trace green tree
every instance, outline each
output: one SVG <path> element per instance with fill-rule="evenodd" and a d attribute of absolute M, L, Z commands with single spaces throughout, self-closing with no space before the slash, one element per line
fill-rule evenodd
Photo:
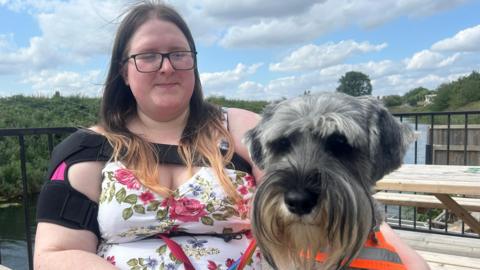
<path fill-rule="evenodd" d="M 437 94 L 433 101 L 433 103 L 430 107 L 431 110 L 436 111 L 441 111 L 446 110 L 449 106 L 449 102 L 454 94 L 453 88 L 451 84 L 441 84 L 437 89 L 436 94 Z"/>
<path fill-rule="evenodd" d="M 339 85 L 336 90 L 343 93 L 353 96 L 371 95 L 372 91 L 372 87 L 369 76 L 363 73 L 355 71 L 349 71 L 339 79 Z"/>
<path fill-rule="evenodd" d="M 424 100 L 426 95 L 430 94 L 432 92 L 428 89 L 423 87 L 418 87 L 411 90 L 404 95 L 404 101 L 410 105 L 412 106 L 416 106 L 418 103 L 419 102 Z"/>
<path fill-rule="evenodd" d="M 397 95 L 389 95 L 391 96 L 386 96 L 382 97 L 383 104 L 388 107 L 399 106 L 403 104 L 403 99 L 401 96 Z"/>

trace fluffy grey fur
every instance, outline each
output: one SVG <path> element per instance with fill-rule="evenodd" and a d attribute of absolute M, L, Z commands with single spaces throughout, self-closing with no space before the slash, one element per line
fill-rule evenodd
<path fill-rule="evenodd" d="M 414 134 L 408 126 L 402 124 L 389 113 L 376 99 L 369 97 L 357 98 L 338 93 L 320 93 L 291 99 L 268 105 L 262 115 L 262 119 L 258 125 L 247 133 L 245 140 L 252 159 L 258 167 L 264 170 L 265 175 L 255 195 L 253 203 L 252 225 L 254 234 L 261 250 L 270 265 L 279 269 L 310 269 L 314 268 L 335 269 L 342 269 L 351 261 L 360 250 L 372 229 L 381 223 L 382 216 L 371 196 L 371 190 L 377 180 L 400 166 L 408 144 L 414 140 Z M 316 254 L 318 250 L 329 252 L 329 259 L 321 266 L 299 254 Z"/>

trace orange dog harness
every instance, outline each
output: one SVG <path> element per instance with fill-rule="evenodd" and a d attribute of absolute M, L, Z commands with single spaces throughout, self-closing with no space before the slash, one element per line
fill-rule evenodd
<path fill-rule="evenodd" d="M 387 243 L 383 235 L 380 231 L 374 231 L 375 237 L 369 237 L 358 255 L 352 261 L 348 267 L 354 269 L 383 270 L 406 270 L 406 268 L 401 261 L 401 260 L 394 247 Z M 316 261 L 320 262 L 324 262 L 328 256 L 327 254 L 323 253 L 317 253 L 316 257 Z"/>

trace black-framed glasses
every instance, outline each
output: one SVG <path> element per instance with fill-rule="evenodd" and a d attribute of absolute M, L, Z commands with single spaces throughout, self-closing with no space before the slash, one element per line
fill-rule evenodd
<path fill-rule="evenodd" d="M 145 73 L 149 73 L 158 71 L 162 66 L 165 58 L 167 58 L 172 66 L 175 70 L 190 70 L 194 68 L 196 63 L 196 52 L 190 51 L 174 51 L 167 53 L 162 53 L 154 52 L 142 53 L 131 55 L 123 61 L 125 62 L 132 58 L 134 61 L 135 66 L 138 72 Z"/>

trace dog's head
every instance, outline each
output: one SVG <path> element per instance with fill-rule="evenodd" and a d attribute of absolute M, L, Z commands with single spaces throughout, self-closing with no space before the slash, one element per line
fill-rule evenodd
<path fill-rule="evenodd" d="M 414 134 L 411 129 L 394 118 L 377 99 L 365 97 L 357 98 L 338 93 L 323 93 L 304 96 L 268 105 L 264 111 L 260 123 L 246 134 L 245 141 L 252 159 L 258 167 L 264 170 L 265 176 L 255 195 L 252 221 L 254 233 L 264 254 L 271 264 L 284 265 L 293 261 L 297 264 L 299 249 L 328 250 L 330 258 L 326 265 L 330 267 L 338 267 L 345 259 L 350 260 L 361 247 L 372 227 L 378 222 L 370 192 L 372 186 L 386 174 L 394 170 L 400 166 L 408 144 L 414 140 Z"/>

